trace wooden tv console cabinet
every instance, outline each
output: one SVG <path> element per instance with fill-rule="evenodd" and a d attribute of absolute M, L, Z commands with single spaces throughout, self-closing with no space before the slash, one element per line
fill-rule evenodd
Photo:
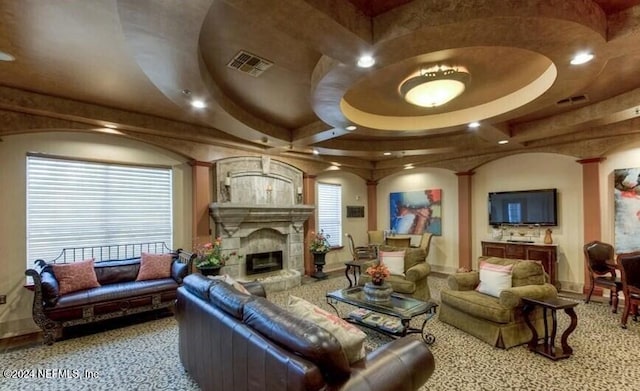
<path fill-rule="evenodd" d="M 544 269 L 550 277 L 550 282 L 560 290 L 560 285 L 557 280 L 557 244 L 525 243 L 498 241 L 482 241 L 482 256 L 489 256 L 514 259 L 536 260 L 541 262 Z"/>

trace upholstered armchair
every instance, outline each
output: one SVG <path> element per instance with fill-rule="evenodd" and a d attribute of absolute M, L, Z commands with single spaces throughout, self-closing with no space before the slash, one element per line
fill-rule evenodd
<path fill-rule="evenodd" d="M 378 254 L 378 258 L 386 264 L 391 270 L 391 275 L 384 280 L 391 285 L 394 292 L 404 294 L 425 301 L 429 300 L 431 296 L 427 278 L 430 273 L 430 266 L 426 261 L 427 255 L 424 248 L 396 248 L 388 246 L 380 246 Z M 373 260 L 366 263 L 362 266 L 362 274 L 357 285 L 363 285 L 367 282 L 371 282 L 371 277 L 366 273 L 366 269 L 379 261 Z M 401 261 L 395 268 L 390 267 L 392 261 L 385 261 L 386 254 L 393 252 L 395 257 L 399 253 L 403 254 Z"/>
<path fill-rule="evenodd" d="M 511 267 L 511 282 L 501 290 L 491 292 L 491 294 L 483 293 L 477 290 L 480 280 L 480 272 L 475 271 L 452 274 L 448 279 L 448 289 L 441 290 L 441 304 L 439 314 L 439 320 L 464 331 L 494 346 L 506 349 L 528 342 L 532 337 L 523 315 L 523 297 L 545 300 L 557 297 L 557 289 L 548 282 L 548 277 L 540 263 L 533 261 L 488 257 L 480 257 L 479 263 L 484 262 L 500 267 Z M 529 316 L 539 335 L 544 335 L 544 316 L 541 308 L 535 308 Z M 492 282 L 487 278 L 485 283 Z"/>

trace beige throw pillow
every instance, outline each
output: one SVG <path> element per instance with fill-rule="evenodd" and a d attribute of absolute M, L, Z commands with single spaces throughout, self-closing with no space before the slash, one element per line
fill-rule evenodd
<path fill-rule="evenodd" d="M 391 274 L 400 275 L 404 275 L 405 272 L 404 267 L 404 263 L 405 251 L 404 250 L 400 251 L 380 251 L 380 261 L 386 265 L 389 270 Z"/>
<path fill-rule="evenodd" d="M 250 295 L 251 293 L 241 284 L 235 280 L 227 274 L 223 274 L 225 275 L 214 276 L 213 279 L 222 281 L 231 286 L 238 291 L 245 294 Z"/>
<path fill-rule="evenodd" d="M 476 290 L 476 291 L 490 295 L 495 297 L 499 297 L 502 290 L 512 287 L 512 272 L 513 264 L 509 265 L 499 265 L 491 263 L 485 261 L 481 261 L 479 267 L 479 278 L 480 282 Z"/>
<path fill-rule="evenodd" d="M 356 327 L 334 314 L 332 314 L 314 305 L 301 298 L 293 296 L 289 296 L 288 307 L 289 311 L 314 323 L 331 333 L 339 341 L 346 356 L 350 364 L 360 360 L 365 357 L 364 341 L 367 335 Z"/>

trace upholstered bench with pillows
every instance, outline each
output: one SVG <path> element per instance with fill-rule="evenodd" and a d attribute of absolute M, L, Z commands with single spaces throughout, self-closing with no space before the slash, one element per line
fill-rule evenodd
<path fill-rule="evenodd" d="M 557 289 L 548 282 L 548 278 L 541 264 L 536 261 L 521 260 L 490 257 L 479 257 L 479 271 L 457 273 L 448 277 L 448 289 L 441 290 L 441 302 L 439 320 L 456 327 L 494 346 L 507 349 L 528 342 L 532 335 L 524 320 L 522 297 L 528 297 L 543 300 L 557 297 Z M 537 307 L 530 316 L 540 336 L 544 334 L 543 311 Z"/>
<path fill-rule="evenodd" d="M 45 343 L 50 344 L 61 337 L 63 328 L 172 306 L 176 298 L 176 291 L 187 272 L 187 264 L 180 261 L 180 250 L 174 253 L 156 254 L 144 253 L 138 258 L 118 260 L 109 260 L 96 262 L 93 258 L 67 263 L 48 263 L 42 260 L 35 261 L 39 269 L 28 269 L 25 274 L 33 279 L 34 286 L 33 317 L 35 323 L 43 330 Z"/>
<path fill-rule="evenodd" d="M 219 280 L 208 279 L 198 274 L 192 274 L 184 278 L 184 284 L 178 290 L 176 317 L 179 327 L 179 352 L 181 363 L 202 390 L 245 390 L 260 391 L 283 390 L 293 391 L 312 390 L 404 391 L 416 390 L 424 384 L 435 368 L 434 358 L 429 349 L 422 341 L 409 337 L 397 339 L 365 355 L 363 348 L 364 335 L 351 324 L 342 325 L 343 320 L 299 298 L 290 298 L 289 309 L 282 308 L 263 297 L 244 293 Z"/>

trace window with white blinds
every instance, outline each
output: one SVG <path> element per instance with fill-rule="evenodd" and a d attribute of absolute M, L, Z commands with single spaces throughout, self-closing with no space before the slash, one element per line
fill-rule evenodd
<path fill-rule="evenodd" d="M 143 167 L 36 156 L 27 156 L 27 266 L 31 267 L 36 259 L 52 260 L 57 257 L 65 247 L 81 247 L 151 242 L 165 242 L 167 246 L 172 247 L 172 172 L 170 168 Z"/>
<path fill-rule="evenodd" d="M 318 199 L 318 231 L 322 230 L 325 234 L 329 236 L 328 240 L 331 246 L 342 246 L 342 219 L 341 212 L 342 208 L 341 185 L 321 183 L 318 183 L 318 189 L 317 193 Z"/>

